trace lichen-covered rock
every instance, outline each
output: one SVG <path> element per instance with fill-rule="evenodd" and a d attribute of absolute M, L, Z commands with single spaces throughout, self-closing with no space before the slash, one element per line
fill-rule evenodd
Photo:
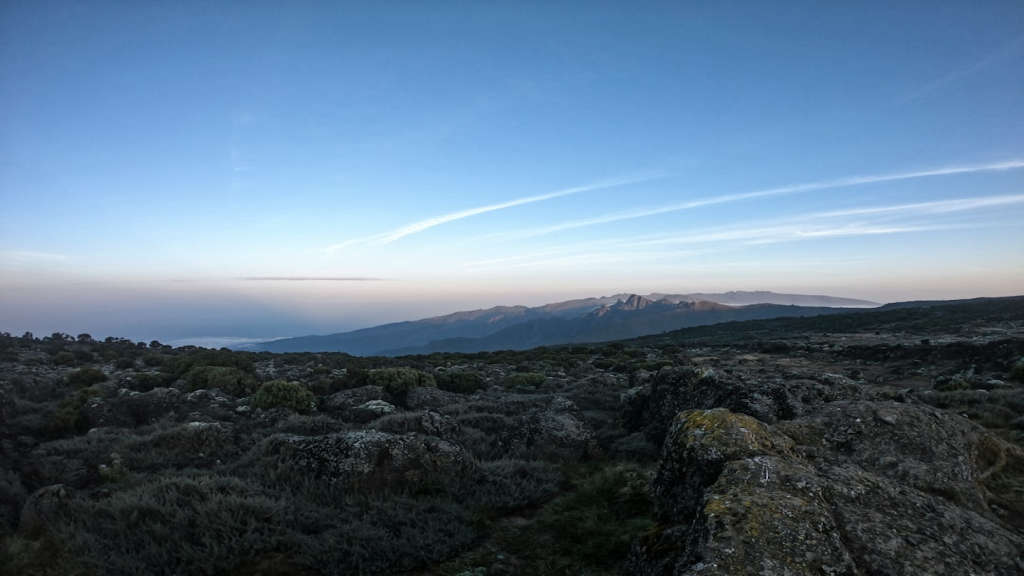
<path fill-rule="evenodd" d="M 1024 540 L 1011 521 L 993 511 L 993 497 L 1006 505 L 1008 497 L 992 479 L 1007 467 L 1019 464 L 1017 450 L 965 420 L 924 406 L 886 402 L 838 402 L 809 417 L 773 426 L 722 409 L 685 411 L 676 418 L 666 439 L 661 464 L 653 485 L 660 530 L 636 544 L 629 560 L 630 572 L 645 575 L 822 575 L 953 573 L 1007 575 L 1024 571 Z"/>
<path fill-rule="evenodd" d="M 121 388 L 113 396 L 107 397 L 96 396 L 89 398 L 83 408 L 83 415 L 89 427 L 128 427 L 151 423 L 167 415 L 173 414 L 182 409 L 182 393 L 175 388 L 155 388 L 147 392 L 139 392 Z"/>
<path fill-rule="evenodd" d="M 329 412 L 343 412 L 372 400 L 381 400 L 388 401 L 389 397 L 381 386 L 368 385 L 337 392 L 327 397 L 323 403 L 322 409 Z"/>
<path fill-rule="evenodd" d="M 315 437 L 280 435 L 270 437 L 261 448 L 263 456 L 273 458 L 282 474 L 299 474 L 329 482 L 356 485 L 368 489 L 457 485 L 478 476 L 478 468 L 474 460 L 457 444 L 429 436 L 414 434 L 395 435 L 375 430 L 363 430 Z"/>
<path fill-rule="evenodd" d="M 792 448 L 792 441 L 787 437 L 772 432 L 766 425 L 751 417 L 719 408 L 711 410 L 690 410 L 679 414 L 673 423 L 664 446 L 658 475 L 652 488 L 659 503 L 659 513 L 664 520 L 694 515 L 701 505 L 704 489 L 716 480 L 727 462 L 762 455 L 787 453 Z"/>
<path fill-rule="evenodd" d="M 844 545 L 838 528 L 823 494 L 823 484 L 812 469 L 789 458 L 774 456 L 757 456 L 732 461 L 725 465 L 718 479 L 706 492 L 702 512 L 703 532 L 697 540 L 699 548 L 693 552 L 707 560 L 692 569 L 692 574 L 793 574 L 856 575 L 857 570 Z"/>
<path fill-rule="evenodd" d="M 997 576 L 1010 576 L 1024 574 L 1024 538 L 989 518 L 961 506 L 942 496 L 913 489 L 899 482 L 864 470 L 856 465 L 848 464 L 824 469 L 821 474 L 826 486 L 826 495 L 847 547 L 863 574 L 890 574 L 910 576 L 923 573 L 942 574 L 983 574 Z"/>
<path fill-rule="evenodd" d="M 980 427 L 963 418 L 955 417 L 928 406 L 887 402 L 836 402 L 823 407 L 814 414 L 796 421 L 781 423 L 777 427 L 802 445 L 801 452 L 816 459 L 819 468 L 850 463 L 858 466 L 867 472 L 883 476 L 927 493 L 944 494 L 961 506 L 965 506 L 983 514 L 990 514 L 977 482 L 1000 456 L 986 456 L 988 450 L 1000 450 L 1001 445 Z"/>
<path fill-rule="evenodd" d="M 465 395 L 463 395 L 430 386 L 421 386 L 410 389 L 407 393 L 405 405 L 411 410 L 434 409 L 440 408 L 461 402 L 465 400 Z"/>
<path fill-rule="evenodd" d="M 345 419 L 357 423 L 366 423 L 381 417 L 395 413 L 397 409 L 393 404 L 382 400 L 371 400 L 349 409 L 345 413 Z"/>
<path fill-rule="evenodd" d="M 35 538 L 46 531 L 55 523 L 60 521 L 60 512 L 67 503 L 71 496 L 69 491 L 62 483 L 43 487 L 36 491 L 28 498 L 21 511 L 18 529 L 19 534 L 27 538 Z"/>
<path fill-rule="evenodd" d="M 690 367 L 668 367 L 661 370 L 642 385 L 629 390 L 621 395 L 623 423 L 628 431 L 643 431 L 652 442 L 662 444 L 675 415 L 684 410 L 697 409 L 725 408 L 733 412 L 746 414 L 767 423 L 794 419 L 805 413 L 816 411 L 820 405 L 840 400 L 861 399 L 865 396 L 863 387 L 851 379 L 831 373 L 822 373 L 815 379 L 796 379 L 784 382 L 778 379 L 763 379 L 724 374 L 715 370 Z"/>
<path fill-rule="evenodd" d="M 528 415 L 522 423 L 526 433 L 522 440 L 534 453 L 543 458 L 550 458 L 576 460 L 584 456 L 594 449 L 593 433 L 580 416 L 576 405 L 571 401 L 563 397 L 554 397 L 544 409 L 535 411 Z"/>
<path fill-rule="evenodd" d="M 400 434 L 415 432 L 447 439 L 456 432 L 458 425 L 453 419 L 437 412 L 428 410 L 421 412 L 405 412 L 388 415 L 376 420 L 372 425 L 375 429 L 392 433 Z"/>

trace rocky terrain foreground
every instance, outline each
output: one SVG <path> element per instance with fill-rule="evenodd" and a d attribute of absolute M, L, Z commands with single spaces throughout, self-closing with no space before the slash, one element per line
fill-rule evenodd
<path fill-rule="evenodd" d="M 778 575 L 1018 575 L 1024 566 L 1024 297 L 907 307 L 840 315 L 719 324 L 615 343 L 491 353 L 365 358 L 333 353 L 277 354 L 205 350 L 61 335 L 0 338 L 0 572 L 14 574 L 331 574 L 499 575 L 503 574 Z"/>

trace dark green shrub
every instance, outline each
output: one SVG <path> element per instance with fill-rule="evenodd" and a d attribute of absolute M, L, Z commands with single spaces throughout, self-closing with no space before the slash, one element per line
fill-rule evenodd
<path fill-rule="evenodd" d="M 53 358 L 54 364 L 59 365 L 64 365 L 69 366 L 75 364 L 75 356 L 70 352 L 66 351 L 62 351 L 55 354 Z"/>
<path fill-rule="evenodd" d="M 534 389 L 543 384 L 546 380 L 545 374 L 532 372 L 518 372 L 507 375 L 504 379 L 503 384 L 506 388 L 520 389 Z"/>
<path fill-rule="evenodd" d="M 435 375 L 434 377 L 437 387 L 443 390 L 463 394 L 470 394 L 485 387 L 486 385 L 483 378 L 477 372 L 466 372 L 458 371 L 456 372 L 446 372 Z"/>
<path fill-rule="evenodd" d="M 129 357 L 121 357 L 115 362 L 115 367 L 120 370 L 126 370 L 134 368 L 135 362 L 133 358 Z"/>
<path fill-rule="evenodd" d="M 221 366 L 194 366 L 184 376 L 190 390 L 207 389 L 217 388 L 235 396 L 247 396 L 253 392 L 257 383 L 255 377 L 235 367 Z"/>
<path fill-rule="evenodd" d="M 418 387 L 432 387 L 436 386 L 435 380 L 431 375 L 418 370 L 404 367 L 397 368 L 384 368 L 370 371 L 368 375 L 368 384 L 380 386 L 400 405 L 404 405 L 409 390 Z"/>
<path fill-rule="evenodd" d="M 50 421 L 50 430 L 53 435 L 60 436 L 85 432 L 86 421 L 82 414 L 82 410 L 88 399 L 99 394 L 94 388 L 86 387 L 66 397 L 60 401 Z"/>
<path fill-rule="evenodd" d="M 1014 365 L 1011 369 L 1008 376 L 1010 380 L 1022 383 L 1024 383 L 1024 359 L 1019 359 Z"/>
<path fill-rule="evenodd" d="M 143 362 L 146 366 L 151 367 L 157 367 L 162 365 L 164 361 L 164 357 L 159 354 L 151 353 L 143 356 Z"/>
<path fill-rule="evenodd" d="M 269 409 L 279 407 L 285 407 L 301 413 L 309 411 L 313 406 L 315 396 L 304 386 L 298 382 L 290 382 L 283 380 L 272 380 L 262 384 L 252 397 L 252 405 L 258 408 Z"/>
<path fill-rule="evenodd" d="M 67 383 L 72 386 L 82 388 L 105 381 L 107 377 L 103 371 L 93 367 L 86 367 L 70 372 L 66 377 Z"/>

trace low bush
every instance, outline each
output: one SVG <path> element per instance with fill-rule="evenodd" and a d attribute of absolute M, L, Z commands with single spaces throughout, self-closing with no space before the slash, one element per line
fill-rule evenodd
<path fill-rule="evenodd" d="M 103 371 L 93 367 L 86 367 L 71 372 L 66 376 L 66 380 L 69 385 L 79 388 L 87 387 L 107 380 L 107 376 Z"/>
<path fill-rule="evenodd" d="M 54 355 L 53 360 L 54 364 L 59 365 L 70 366 L 75 364 L 75 355 L 68 351 L 61 351 Z"/>
<path fill-rule="evenodd" d="M 1018 360 L 1011 369 L 1008 376 L 1010 380 L 1022 383 L 1024 383 L 1024 357 L 1023 359 Z"/>
<path fill-rule="evenodd" d="M 257 383 L 255 377 L 235 367 L 221 366 L 194 366 L 184 376 L 190 391 L 217 388 L 237 397 L 247 396 L 253 392 Z"/>
<path fill-rule="evenodd" d="M 301 413 L 310 411 L 314 405 L 315 397 L 305 386 L 298 382 L 290 382 L 283 380 L 272 380 L 262 384 L 252 397 L 252 404 L 258 408 L 268 409 L 280 407 L 288 408 Z"/>
<path fill-rule="evenodd" d="M 434 376 L 438 388 L 446 391 L 463 394 L 470 394 L 485 387 L 486 385 L 484 380 L 477 372 L 459 371 L 440 373 Z"/>
<path fill-rule="evenodd" d="M 400 405 L 405 406 L 408 392 L 412 389 L 418 387 L 432 387 L 436 386 L 435 380 L 430 374 L 410 368 L 402 367 L 398 368 L 385 368 L 373 370 L 368 373 L 368 384 L 380 386 Z"/>
<path fill-rule="evenodd" d="M 547 380 L 544 374 L 532 372 L 518 372 L 507 375 L 503 380 L 503 384 L 506 388 L 519 389 L 535 389 L 540 386 Z"/>
<path fill-rule="evenodd" d="M 85 432 L 86 422 L 82 414 L 82 409 L 89 398 L 96 396 L 100 393 L 90 386 L 77 391 L 60 401 L 50 421 L 50 431 L 53 435 L 60 436 Z"/>

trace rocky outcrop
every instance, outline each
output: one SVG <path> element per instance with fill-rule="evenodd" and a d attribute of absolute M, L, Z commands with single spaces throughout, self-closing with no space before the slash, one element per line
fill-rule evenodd
<path fill-rule="evenodd" d="M 131 427 L 151 423 L 169 414 L 173 414 L 182 409 L 182 393 L 175 388 L 155 388 L 147 392 L 138 392 L 122 388 L 111 397 L 91 397 L 83 407 L 83 415 L 90 428 L 101 427 Z"/>
<path fill-rule="evenodd" d="M 322 408 L 325 412 L 343 413 L 357 406 L 373 400 L 378 400 L 389 401 L 390 398 L 381 386 L 368 385 L 360 387 L 339 391 L 329 396 L 324 400 Z"/>
<path fill-rule="evenodd" d="M 865 398 L 863 386 L 845 376 L 823 373 L 814 380 L 806 379 L 783 381 L 775 379 L 758 380 L 738 377 L 713 370 L 686 366 L 664 368 L 655 374 L 638 379 L 637 385 L 621 395 L 624 426 L 631 431 L 641 431 L 653 442 L 661 444 L 676 414 L 684 410 L 723 407 L 735 412 L 749 415 L 768 423 L 792 419 L 814 411 L 821 405 L 840 400 Z"/>
<path fill-rule="evenodd" d="M 315 437 L 284 435 L 272 436 L 264 442 L 261 451 L 264 458 L 270 457 L 283 474 L 360 487 L 367 490 L 393 489 L 420 487 L 430 484 L 455 485 L 478 476 L 478 469 L 474 460 L 458 445 L 435 437 L 412 434 L 397 435 L 373 430 L 362 430 Z"/>
<path fill-rule="evenodd" d="M 371 400 L 349 409 L 345 413 L 346 419 L 352 422 L 359 423 L 364 423 L 372 421 L 378 418 L 392 414 L 396 412 L 397 408 L 392 404 L 383 400 Z"/>
<path fill-rule="evenodd" d="M 1024 537 L 992 507 L 990 479 L 1016 450 L 965 420 L 923 406 L 883 402 L 839 402 L 810 417 L 769 426 L 750 417 L 721 409 L 684 411 L 675 418 L 665 440 L 661 465 L 653 485 L 660 529 L 636 545 L 629 562 L 632 573 L 647 575 L 731 575 L 735 574 L 800 575 L 920 574 L 923 566 L 931 573 L 1012 575 L 1024 570 Z"/>
<path fill-rule="evenodd" d="M 34 538 L 48 530 L 56 523 L 60 521 L 60 513 L 71 497 L 70 491 L 63 484 L 56 484 L 41 488 L 33 493 L 26 502 L 21 511 L 18 529 L 19 534 L 28 538 Z"/>

